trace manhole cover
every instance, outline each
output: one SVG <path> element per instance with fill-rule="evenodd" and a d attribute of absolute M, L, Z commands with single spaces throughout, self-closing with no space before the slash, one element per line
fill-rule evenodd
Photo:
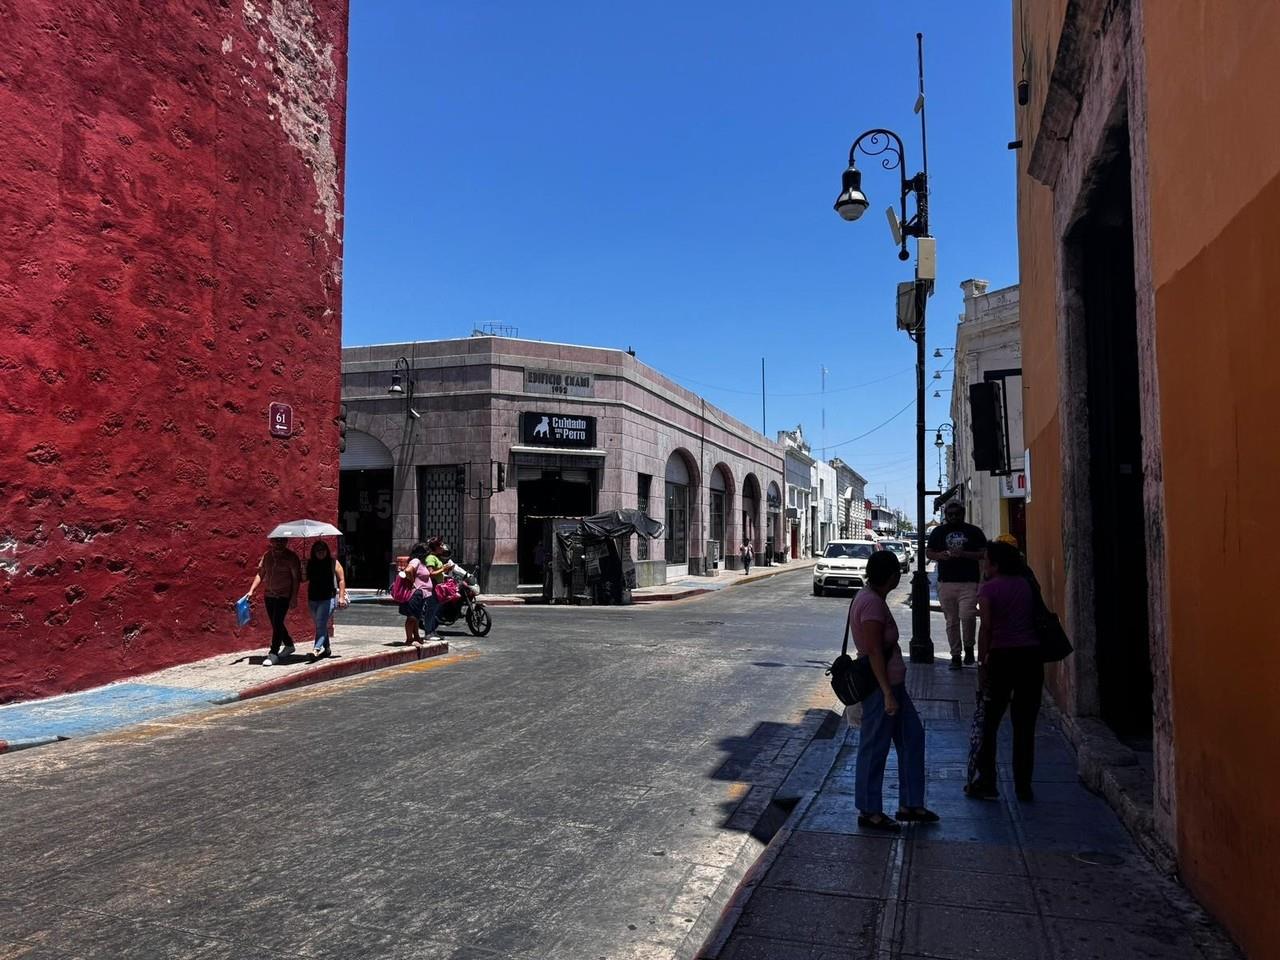
<path fill-rule="evenodd" d="M 1109 866 L 1118 866 L 1124 863 L 1124 859 L 1117 855 L 1099 851 L 1084 851 L 1074 854 L 1074 859 L 1084 863 L 1096 865 Z"/>

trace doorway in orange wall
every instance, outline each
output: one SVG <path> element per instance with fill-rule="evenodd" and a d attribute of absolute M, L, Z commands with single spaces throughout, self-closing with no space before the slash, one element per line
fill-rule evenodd
<path fill-rule="evenodd" d="M 1067 260 L 1074 268 L 1074 286 L 1082 307 L 1088 428 L 1088 508 L 1092 521 L 1091 545 L 1097 691 L 1102 718 L 1121 736 L 1142 739 L 1150 736 L 1153 722 L 1153 687 L 1148 630 L 1148 598 L 1138 340 L 1129 149 L 1126 115 L 1115 120 L 1094 179 L 1086 210 L 1067 239 Z"/>

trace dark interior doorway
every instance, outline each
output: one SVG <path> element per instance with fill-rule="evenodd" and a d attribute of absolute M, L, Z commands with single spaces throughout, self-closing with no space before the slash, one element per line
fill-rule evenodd
<path fill-rule="evenodd" d="M 542 568 L 539 564 L 538 545 L 543 537 L 544 525 L 537 517 L 577 517 L 590 516 L 596 512 L 594 484 L 588 479 L 584 481 L 564 477 L 559 471 L 544 471 L 540 479 L 521 479 L 518 484 L 518 518 L 517 551 L 519 570 L 519 583 L 524 584 L 541 584 L 543 580 Z"/>
<path fill-rule="evenodd" d="M 1085 216 L 1069 238 L 1083 302 L 1089 429 L 1088 442 L 1093 559 L 1092 582 L 1095 596 L 1096 666 L 1102 717 L 1121 736 L 1148 737 L 1152 729 L 1153 691 L 1148 635 L 1148 596 L 1142 463 L 1142 440 L 1129 148 L 1126 118 L 1116 122 Z"/>
<path fill-rule="evenodd" d="M 347 586 L 384 589 L 389 586 L 392 545 L 392 505 L 393 473 L 392 469 L 341 470 L 339 481 L 339 525 L 344 535 L 339 558 L 343 565 Z"/>

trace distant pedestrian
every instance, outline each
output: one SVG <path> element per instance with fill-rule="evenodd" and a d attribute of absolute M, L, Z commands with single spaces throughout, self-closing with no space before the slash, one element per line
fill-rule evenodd
<path fill-rule="evenodd" d="M 979 679 L 986 701 L 982 742 L 977 759 L 977 778 L 967 791 L 971 797 L 997 798 L 996 752 L 999 727 L 1006 709 L 1010 707 L 1013 732 L 1013 774 L 1018 799 L 1031 801 L 1035 735 L 1044 679 L 1040 644 L 1034 629 L 1034 591 L 1026 565 L 1016 547 L 1002 542 L 993 542 L 986 547 L 985 568 L 987 579 L 979 589 L 978 606 L 982 624 L 978 639 Z"/>
<path fill-rule="evenodd" d="M 965 521 L 964 503 L 951 499 L 944 508 L 944 522 L 935 527 L 927 541 L 927 559 L 937 563 L 938 596 L 944 614 L 953 670 L 960 670 L 963 664 L 974 664 L 978 584 L 980 580 L 980 566 L 987 541 L 982 529 Z"/>
<path fill-rule="evenodd" d="M 263 586 L 265 610 L 272 627 L 272 638 L 269 652 L 263 661 L 263 666 L 272 666 L 293 655 L 295 648 L 286 625 L 287 613 L 296 603 L 302 577 L 301 565 L 298 557 L 288 546 L 288 538 L 272 538 L 270 547 L 261 559 L 255 576 L 247 595 L 251 598 L 259 585 Z"/>
<path fill-rule="evenodd" d="M 906 666 L 900 649 L 898 628 L 885 598 L 899 584 L 901 576 L 897 555 L 887 550 L 873 552 L 867 562 L 867 588 L 858 592 L 848 612 L 850 631 L 860 656 L 868 658 L 880 688 L 862 701 L 862 715 L 856 763 L 855 801 L 859 810 L 858 825 L 875 830 L 898 831 L 898 824 L 884 814 L 882 794 L 884 772 L 891 743 L 897 751 L 900 805 L 894 819 L 906 822 L 935 822 L 940 818 L 924 806 L 925 780 L 925 742 L 923 725 L 906 688 Z"/>
<path fill-rule="evenodd" d="M 437 641 L 441 639 L 435 632 L 438 623 L 440 604 L 434 588 L 442 582 L 455 565 L 450 558 L 450 548 L 442 537 L 437 536 L 428 541 L 428 556 L 421 562 L 428 578 L 428 586 L 421 591 L 422 605 L 420 620 L 424 626 L 428 641 Z"/>
<path fill-rule="evenodd" d="M 320 658 L 331 654 L 332 633 L 330 624 L 336 608 L 348 606 L 344 568 L 331 553 L 328 546 L 323 540 L 318 540 L 312 547 L 306 569 L 306 577 L 308 588 L 308 605 L 315 627 L 312 653 L 315 658 Z"/>
<path fill-rule="evenodd" d="M 427 544 L 419 542 L 411 548 L 409 558 L 405 566 L 397 576 L 405 578 L 414 591 L 410 599 L 399 605 L 399 613 L 404 616 L 405 640 L 406 645 L 419 643 L 423 640 L 419 630 L 419 616 L 422 611 L 422 601 L 417 594 L 422 590 L 431 591 L 431 581 L 429 571 L 424 564 L 429 552 Z"/>
<path fill-rule="evenodd" d="M 744 570 L 744 576 L 750 574 L 750 570 L 753 559 L 753 544 L 749 536 L 741 546 L 741 554 Z"/>

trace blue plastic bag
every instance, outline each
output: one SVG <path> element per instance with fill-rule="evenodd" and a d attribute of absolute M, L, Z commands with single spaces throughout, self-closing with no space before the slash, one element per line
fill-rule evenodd
<path fill-rule="evenodd" d="M 242 628 L 251 621 L 250 598 L 246 595 L 237 600 L 235 604 L 236 617 L 238 627 Z"/>

